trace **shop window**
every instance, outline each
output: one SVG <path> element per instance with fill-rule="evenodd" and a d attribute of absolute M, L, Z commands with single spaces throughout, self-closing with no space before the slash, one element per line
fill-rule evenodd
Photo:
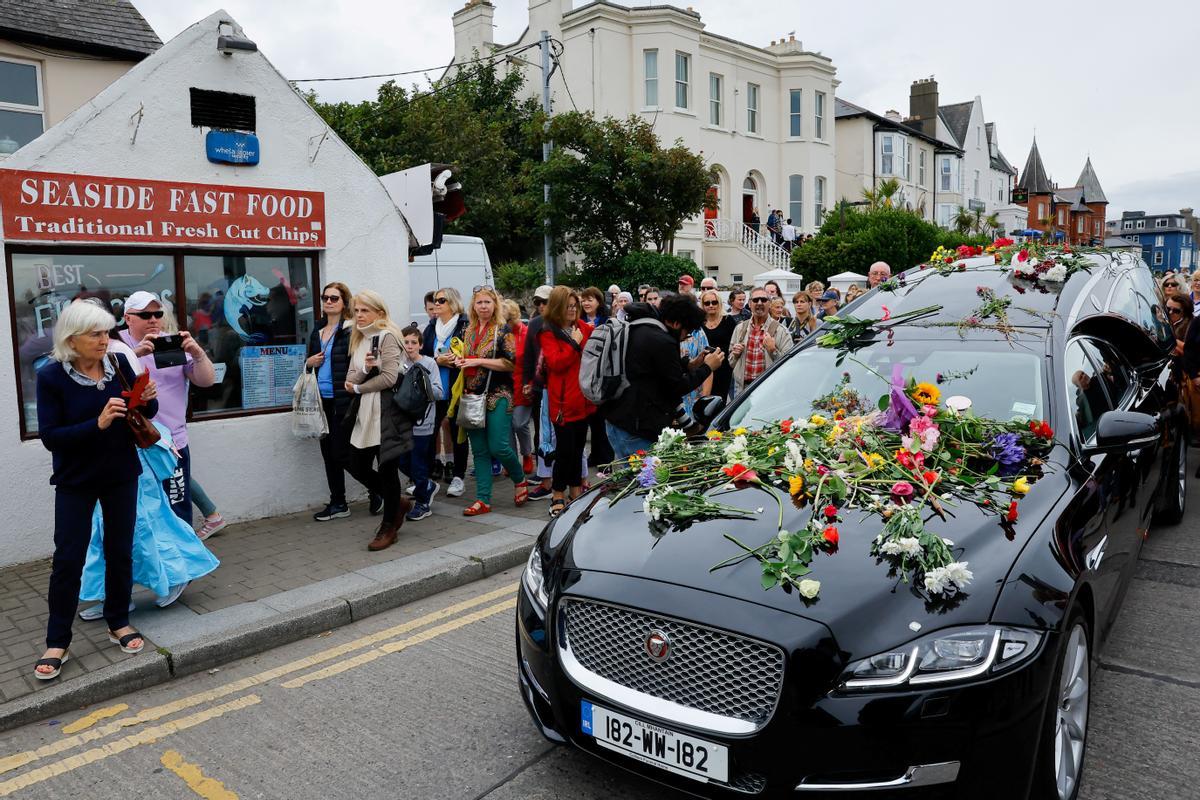
<path fill-rule="evenodd" d="M 36 370 L 50 359 L 54 325 L 60 310 L 75 298 L 96 297 L 107 303 L 120 324 L 125 299 L 136 290 L 154 291 L 172 306 L 181 327 L 190 331 L 212 359 L 218 380 L 211 388 L 191 387 L 190 416 L 195 418 L 291 408 L 291 388 L 302 369 L 307 341 L 314 326 L 313 254 L 185 254 L 178 251 L 111 253 L 81 252 L 63 248 L 38 252 L 10 252 L 9 286 L 17 354 L 17 374 L 23 436 L 36 435 Z"/>
<path fill-rule="evenodd" d="M 191 122 L 192 126 L 251 132 L 256 131 L 256 105 L 254 96 L 193 88 L 189 89 L 191 98 Z"/>
<path fill-rule="evenodd" d="M 39 66 L 35 63 L 18 61 L 0 58 L 0 157 L 11 153 L 41 135 L 44 129 L 43 107 Z"/>

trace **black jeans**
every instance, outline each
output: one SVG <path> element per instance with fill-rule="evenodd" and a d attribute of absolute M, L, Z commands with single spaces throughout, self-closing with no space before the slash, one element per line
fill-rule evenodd
<path fill-rule="evenodd" d="M 349 445 L 349 471 L 352 477 L 367 486 L 369 492 L 381 495 L 383 499 L 383 520 L 388 521 L 394 520 L 403 492 L 397 461 L 379 464 L 377 470 L 373 465 L 379 453 L 379 447 L 359 448 Z"/>
<path fill-rule="evenodd" d="M 335 412 L 335 401 L 331 398 L 322 398 L 322 404 L 328 427 L 328 434 L 320 440 L 320 451 L 323 459 L 326 477 L 330 493 L 330 504 L 341 505 L 346 503 L 346 487 L 345 478 L 346 450 L 349 445 L 344 435 L 342 422 Z"/>
<path fill-rule="evenodd" d="M 555 458 L 552 468 L 552 489 L 557 492 L 563 492 L 569 487 L 579 487 L 582 483 L 582 457 L 588 431 L 588 418 L 576 421 L 553 425 L 556 440 Z"/>
<path fill-rule="evenodd" d="M 612 463 L 615 457 L 613 449 L 608 440 L 604 416 L 598 411 L 589 416 L 587 420 L 590 436 L 590 448 L 588 460 L 589 466 L 595 468 Z"/>
<path fill-rule="evenodd" d="M 469 455 L 469 442 L 465 440 L 461 443 L 458 442 L 458 428 L 455 418 L 449 418 L 449 428 L 452 440 L 453 464 L 453 476 L 464 479 Z M 446 419 L 450 400 L 437 400 L 435 408 L 435 444 L 429 458 L 431 467 L 437 451 L 437 438 L 440 434 L 442 420 Z"/>
<path fill-rule="evenodd" d="M 105 584 L 104 616 L 110 630 L 117 630 L 128 625 L 128 609 L 132 587 L 132 545 L 136 514 L 138 482 L 135 480 L 97 490 L 82 488 L 58 488 L 55 493 L 55 545 L 48 591 L 49 616 L 46 641 L 47 648 L 69 648 L 72 638 L 72 623 L 78 607 L 81 578 L 91 537 L 93 512 L 98 501 L 101 508 L 104 528 Z"/>

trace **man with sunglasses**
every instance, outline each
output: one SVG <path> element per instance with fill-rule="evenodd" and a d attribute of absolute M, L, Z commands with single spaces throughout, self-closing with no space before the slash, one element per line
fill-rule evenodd
<path fill-rule="evenodd" d="M 793 343 L 792 338 L 786 327 L 770 317 L 769 312 L 770 295 L 764 287 L 755 287 L 751 292 L 751 319 L 740 322 L 734 330 L 731 339 L 729 362 L 733 370 L 733 388 L 735 396 L 740 393 L 786 353 Z"/>
<path fill-rule="evenodd" d="M 122 341 L 131 347 L 158 386 L 159 411 L 156 420 L 170 429 L 173 441 L 180 454 L 176 472 L 163 483 L 174 513 L 190 525 L 192 521 L 192 508 L 190 490 L 190 452 L 187 438 L 186 419 L 189 383 L 205 388 L 215 383 L 215 371 L 212 363 L 203 349 L 187 331 L 179 331 L 185 363 L 175 366 L 157 367 L 154 356 L 155 339 L 162 334 L 165 305 L 158 295 L 147 291 L 136 291 L 126 300 L 124 310 L 125 329 L 119 334 Z"/>

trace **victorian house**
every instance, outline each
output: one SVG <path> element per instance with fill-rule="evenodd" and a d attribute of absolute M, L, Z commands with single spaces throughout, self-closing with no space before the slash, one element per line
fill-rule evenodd
<path fill-rule="evenodd" d="M 1103 243 L 1106 231 L 1105 219 L 1108 202 L 1089 157 L 1075 185 L 1061 188 L 1050 179 L 1041 158 L 1035 139 L 1014 193 L 1014 200 L 1027 210 L 1026 228 L 1041 232 L 1042 236 L 1076 245 L 1099 245 Z"/>

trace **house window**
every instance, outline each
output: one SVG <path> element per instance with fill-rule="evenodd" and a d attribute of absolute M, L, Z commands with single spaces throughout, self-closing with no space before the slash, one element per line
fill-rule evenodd
<path fill-rule="evenodd" d="M 658 92 L 658 53 L 656 49 L 644 50 L 644 62 L 645 106 L 650 108 L 657 107 L 659 103 Z"/>
<path fill-rule="evenodd" d="M 683 109 L 689 108 L 690 55 L 676 51 L 675 58 L 675 107 Z"/>
<path fill-rule="evenodd" d="M 951 178 L 952 176 L 951 161 L 950 157 L 943 157 L 941 161 L 940 182 L 940 187 L 941 191 L 951 191 Z"/>
<path fill-rule="evenodd" d="M 693 262 L 695 261 L 694 256 L 694 250 L 686 249 L 682 249 L 677 251 L 677 255 L 681 258 L 683 258 Z"/>
<path fill-rule="evenodd" d="M 788 213 L 794 224 L 797 228 L 803 228 L 803 176 L 799 175 L 789 175 L 789 209 Z"/>
<path fill-rule="evenodd" d="M 44 123 L 41 78 L 39 66 L 35 63 L 18 61 L 0 58 L 0 156 L 7 155 L 41 135 L 44 130 Z"/>
<path fill-rule="evenodd" d="M 825 213 L 825 177 L 818 177 L 815 179 L 814 200 L 814 224 L 818 226 L 822 223 Z"/>
<path fill-rule="evenodd" d="M 982 128 L 979 126 L 976 127 L 977 135 L 977 148 L 982 148 Z"/>
<path fill-rule="evenodd" d="M 1181 251 L 1180 262 L 1180 269 L 1190 269 L 1192 262 L 1192 251 L 1189 249 L 1185 249 Z"/>
<path fill-rule="evenodd" d="M 1101 232 L 1101 224 L 1099 220 L 1095 220 L 1094 223 L 1094 235 L 1099 236 Z"/>
<path fill-rule="evenodd" d="M 881 150 L 882 154 L 881 163 L 881 173 L 885 175 L 893 175 L 893 137 L 890 135 L 882 135 L 881 140 Z"/>
<path fill-rule="evenodd" d="M 1136 234 L 1132 234 L 1130 237 L 1133 242 L 1138 243 L 1140 242 L 1140 236 Z"/>
<path fill-rule="evenodd" d="M 1155 220 L 1155 226 L 1161 228 L 1168 227 L 1170 220 L 1165 218 Z"/>
<path fill-rule="evenodd" d="M 747 131 L 750 133 L 759 133 L 759 105 L 760 87 L 755 84 L 747 84 Z"/>
<path fill-rule="evenodd" d="M 974 170 L 973 187 L 973 198 L 980 199 L 980 170 Z"/>
<path fill-rule="evenodd" d="M 826 94 L 821 92 L 816 92 L 814 100 L 814 137 L 819 140 L 824 140 L 824 130 L 825 102 Z"/>
<path fill-rule="evenodd" d="M 924 186 L 926 181 L 926 152 L 923 148 L 919 153 L 918 174 L 918 184 Z"/>
<path fill-rule="evenodd" d="M 1077 233 L 1082 234 L 1084 229 L 1084 220 L 1081 216 L 1076 220 L 1077 224 Z"/>
<path fill-rule="evenodd" d="M 904 176 L 906 181 L 911 181 L 911 171 L 913 146 L 911 143 L 907 143 L 906 148 L 906 155 L 904 167 Z"/>
<path fill-rule="evenodd" d="M 734 273 L 730 276 L 733 284 L 741 284 L 743 281 L 743 274 L 738 273 Z"/>
<path fill-rule="evenodd" d="M 1162 251 L 1155 251 L 1153 257 L 1153 265 L 1158 266 L 1163 265 L 1164 255 Z"/>
<path fill-rule="evenodd" d="M 311 302 L 316 274 L 316 255 L 308 253 L 193 253 L 182 250 L 107 250 L 103 253 L 60 248 L 30 254 L 10 245 L 12 267 L 8 277 L 11 296 L 35 298 L 15 305 L 18 359 L 17 380 L 22 402 L 22 435 L 37 434 L 36 371 L 50 357 L 55 319 L 64 306 L 79 296 L 103 297 L 120 322 L 124 301 L 134 289 L 154 292 L 172 305 L 180 323 L 208 353 L 216 369 L 218 380 L 212 387 L 190 389 L 189 416 L 193 418 L 267 409 L 286 410 L 292 406 L 292 387 L 302 371 L 308 338 L 315 324 Z M 232 301 L 252 288 L 253 303 Z"/>
<path fill-rule="evenodd" d="M 1137 220 L 1136 223 L 1136 228 L 1140 230 L 1145 228 L 1145 220 Z"/>
<path fill-rule="evenodd" d="M 793 88 L 790 92 L 789 121 L 790 126 L 789 135 L 792 137 L 798 137 L 802 136 L 802 90 Z"/>
<path fill-rule="evenodd" d="M 1154 243 L 1156 247 L 1164 247 L 1164 241 L 1165 237 L 1162 235 L 1156 235 Z"/>
<path fill-rule="evenodd" d="M 1040 202 L 1037 205 L 1037 220 L 1040 221 L 1046 218 L 1046 207 L 1044 203 Z"/>
<path fill-rule="evenodd" d="M 710 99 L 709 103 L 710 117 L 710 124 L 719 127 L 722 125 L 722 95 L 723 81 L 722 76 L 710 72 Z"/>
<path fill-rule="evenodd" d="M 1128 220 L 1123 222 L 1123 228 L 1126 230 L 1133 230 L 1133 222 Z"/>

